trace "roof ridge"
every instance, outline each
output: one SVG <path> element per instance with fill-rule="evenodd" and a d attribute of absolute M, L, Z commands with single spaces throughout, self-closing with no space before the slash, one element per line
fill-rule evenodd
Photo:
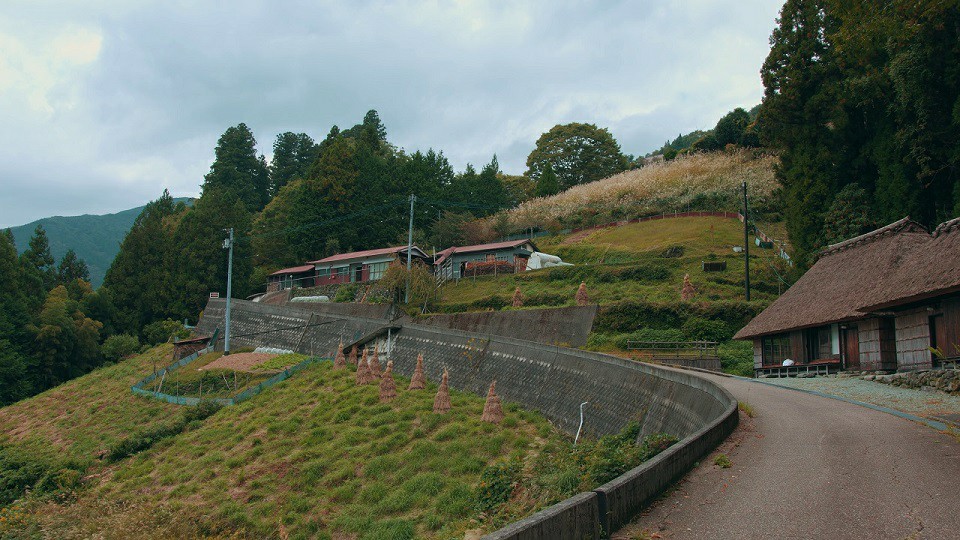
<path fill-rule="evenodd" d="M 960 217 L 957 217 L 950 220 L 944 222 L 937 226 L 933 233 L 934 238 L 935 237 L 960 229 Z"/>
<path fill-rule="evenodd" d="M 875 240 L 888 235 L 900 232 L 904 230 L 922 231 L 926 234 L 930 234 L 923 226 L 913 221 L 907 216 L 897 221 L 880 228 L 834 244 L 829 245 L 821 251 L 820 256 L 825 256 L 854 247 L 861 244 Z"/>

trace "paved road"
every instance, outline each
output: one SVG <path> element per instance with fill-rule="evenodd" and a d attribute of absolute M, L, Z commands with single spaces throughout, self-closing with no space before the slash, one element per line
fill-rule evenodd
<path fill-rule="evenodd" d="M 756 414 L 752 420 L 741 414 L 742 426 L 717 451 L 728 454 L 734 466 L 723 470 L 713 464 L 713 454 L 679 483 L 676 489 L 648 509 L 635 523 L 616 534 L 613 538 L 702 538 L 933 539 L 960 539 L 960 440 L 914 422 L 852 404 L 762 384 L 711 375 L 703 375 L 729 389 L 737 399 L 752 406 Z"/>

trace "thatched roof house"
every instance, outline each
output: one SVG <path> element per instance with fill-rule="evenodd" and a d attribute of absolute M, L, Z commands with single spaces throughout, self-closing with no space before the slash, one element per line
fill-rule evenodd
<path fill-rule="evenodd" d="M 738 333 L 736 339 L 753 339 L 755 367 L 778 366 L 787 358 L 799 363 L 821 362 L 838 364 L 848 369 L 881 370 L 929 368 L 939 360 L 928 348 L 939 348 L 946 357 L 960 356 L 960 218 L 942 224 L 931 234 L 918 224 L 907 218 L 855 238 L 828 247 L 814 266 L 785 293 Z"/>

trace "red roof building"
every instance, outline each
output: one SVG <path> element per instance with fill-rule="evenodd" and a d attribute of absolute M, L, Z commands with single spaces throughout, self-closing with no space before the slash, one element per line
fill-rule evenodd
<path fill-rule="evenodd" d="M 348 283 L 359 283 L 379 280 L 391 262 L 399 260 L 405 264 L 407 256 L 407 246 L 398 246 L 333 255 L 310 263 L 316 272 L 316 285 L 322 285 Z M 416 246 L 411 249 L 411 259 L 430 265 L 431 258 Z"/>

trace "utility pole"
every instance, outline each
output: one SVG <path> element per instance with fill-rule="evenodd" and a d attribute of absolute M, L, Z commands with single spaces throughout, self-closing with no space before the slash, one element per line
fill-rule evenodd
<path fill-rule="evenodd" d="M 413 228 L 414 204 L 417 196 L 411 194 L 409 199 L 410 201 L 409 227 L 408 232 L 407 259 L 407 271 L 406 282 L 405 303 L 409 303 L 410 295 L 411 272 L 412 262 L 412 240 Z"/>
<path fill-rule="evenodd" d="M 224 347 L 224 355 L 230 355 L 230 339 L 231 317 L 232 281 L 232 265 L 234 241 L 234 228 L 225 229 L 229 236 L 224 242 L 224 248 L 228 250 L 228 265 L 226 301 L 225 318 Z"/>
<path fill-rule="evenodd" d="M 744 180 L 743 185 L 743 204 L 744 232 L 745 273 L 745 287 L 746 301 L 750 301 L 749 248 L 749 218 L 748 209 L 747 184 Z"/>

